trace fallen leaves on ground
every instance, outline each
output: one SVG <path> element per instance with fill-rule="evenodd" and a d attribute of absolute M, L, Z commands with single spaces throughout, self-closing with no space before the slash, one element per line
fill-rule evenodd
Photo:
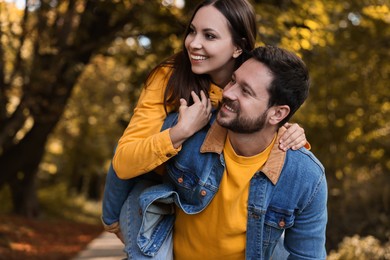
<path fill-rule="evenodd" d="M 96 225 L 77 223 L 65 220 L 58 220 L 30 219 L 18 216 L 10 215 L 0 215 L 0 260 L 16 260 L 23 259 L 36 260 L 40 259 L 51 260 L 68 260 L 75 256 L 79 251 L 83 250 L 88 243 L 102 232 L 102 226 Z"/>

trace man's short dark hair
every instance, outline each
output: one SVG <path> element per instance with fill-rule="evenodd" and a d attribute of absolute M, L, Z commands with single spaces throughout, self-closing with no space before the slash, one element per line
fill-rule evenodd
<path fill-rule="evenodd" d="M 287 122 L 304 102 L 308 96 L 310 83 L 308 70 L 303 60 L 293 53 L 281 48 L 273 46 L 261 46 L 263 47 L 258 47 L 252 51 L 252 58 L 266 65 L 272 74 L 273 76 L 273 80 L 270 85 L 268 90 L 270 95 L 269 103 L 269 107 L 276 105 L 288 105 L 290 108 L 290 113 L 284 120 L 279 123 L 280 126 Z"/>

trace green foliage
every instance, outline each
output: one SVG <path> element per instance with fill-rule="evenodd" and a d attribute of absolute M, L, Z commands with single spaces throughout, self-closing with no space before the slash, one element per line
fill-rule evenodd
<path fill-rule="evenodd" d="M 100 224 L 101 206 L 101 202 L 87 199 L 85 196 L 79 195 L 69 195 L 67 184 L 65 181 L 54 185 L 51 185 L 45 188 L 41 188 L 38 195 L 43 212 L 40 217 L 47 219 L 64 219 L 82 223 L 96 224 Z M 0 213 L 8 214 L 12 212 L 11 195 L 10 189 L 6 186 L 0 190 Z"/>
<path fill-rule="evenodd" d="M 77 222 L 87 223 L 92 224 L 100 224 L 101 208 L 101 203 L 99 202 L 88 200 L 83 196 L 75 195 L 70 195 L 67 191 L 67 187 L 65 183 L 60 183 L 60 184 L 40 189 L 39 194 L 38 194 L 44 214 L 44 218 L 56 218 L 70 220 Z"/>

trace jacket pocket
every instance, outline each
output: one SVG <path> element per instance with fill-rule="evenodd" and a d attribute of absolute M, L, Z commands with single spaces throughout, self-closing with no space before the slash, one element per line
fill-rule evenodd
<path fill-rule="evenodd" d="M 265 217 L 263 238 L 263 242 L 268 245 L 276 243 L 284 231 L 284 230 L 293 226 L 295 217 L 294 210 L 284 209 L 272 206 L 269 206 L 266 213 Z"/>
<path fill-rule="evenodd" d="M 171 180 L 175 186 L 176 190 L 180 195 L 181 199 L 185 201 L 190 204 L 196 203 L 195 202 L 191 200 L 194 200 L 196 196 L 195 195 L 196 189 L 199 181 L 199 177 L 197 175 L 187 168 L 182 166 L 179 164 L 175 162 L 175 163 L 174 167 L 169 167 L 168 170 L 169 176 Z"/>
<path fill-rule="evenodd" d="M 180 165 L 179 163 L 175 162 L 175 163 L 174 167 L 169 169 L 169 175 L 172 180 L 175 184 L 175 185 L 184 189 L 192 189 L 198 184 L 199 178 L 198 176 L 189 169 Z"/>

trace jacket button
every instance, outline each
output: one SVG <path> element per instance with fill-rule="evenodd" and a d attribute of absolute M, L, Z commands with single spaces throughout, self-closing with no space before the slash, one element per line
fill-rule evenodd
<path fill-rule="evenodd" d="M 206 196 L 207 192 L 205 190 L 201 190 L 201 193 L 200 191 L 201 196 Z"/>
<path fill-rule="evenodd" d="M 142 210 L 143 209 L 139 208 L 139 215 L 143 216 L 142 215 Z"/>
<path fill-rule="evenodd" d="M 179 184 L 183 183 L 183 179 L 184 178 L 180 177 L 177 179 L 178 183 L 181 183 Z"/>
<path fill-rule="evenodd" d="M 283 228 L 284 226 L 285 228 L 285 221 L 283 219 L 279 221 L 279 227 Z"/>
<path fill-rule="evenodd" d="M 172 155 L 171 153 L 167 153 L 166 156 L 167 157 L 169 158 L 173 156 Z"/>

